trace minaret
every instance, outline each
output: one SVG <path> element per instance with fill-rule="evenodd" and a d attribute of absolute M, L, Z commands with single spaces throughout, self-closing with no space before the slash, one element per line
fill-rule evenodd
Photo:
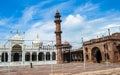
<path fill-rule="evenodd" d="M 62 34 L 61 28 L 61 24 L 59 24 L 63 21 L 59 18 L 61 17 L 59 12 L 58 11 L 57 9 L 55 16 L 55 20 L 54 21 L 56 25 L 56 30 L 55 31 L 56 37 L 56 41 L 57 55 L 57 63 L 60 64 L 63 62 L 62 59 L 62 50 L 61 37 L 61 32 Z"/>

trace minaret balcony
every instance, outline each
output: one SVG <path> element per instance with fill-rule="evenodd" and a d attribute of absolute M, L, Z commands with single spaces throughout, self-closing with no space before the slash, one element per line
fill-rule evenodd
<path fill-rule="evenodd" d="M 55 19 L 54 21 L 55 23 L 59 23 L 63 21 L 59 19 Z"/>
<path fill-rule="evenodd" d="M 55 31 L 56 34 L 58 34 L 62 33 L 62 31 Z"/>

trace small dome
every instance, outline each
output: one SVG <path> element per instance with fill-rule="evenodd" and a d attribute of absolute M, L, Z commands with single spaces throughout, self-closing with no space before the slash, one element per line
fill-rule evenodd
<path fill-rule="evenodd" d="M 43 42 L 39 40 L 39 37 L 38 34 L 36 40 L 33 41 L 33 45 L 36 46 L 42 46 Z"/>
<path fill-rule="evenodd" d="M 37 39 L 32 42 L 38 44 L 36 43 L 41 43 L 43 42 L 38 39 Z"/>
<path fill-rule="evenodd" d="M 70 45 L 69 42 L 66 41 L 62 44 L 65 45 Z"/>

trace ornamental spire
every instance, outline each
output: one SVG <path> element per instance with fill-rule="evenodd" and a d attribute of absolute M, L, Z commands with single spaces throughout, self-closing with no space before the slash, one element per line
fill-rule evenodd
<path fill-rule="evenodd" d="M 18 29 L 16 29 L 16 34 L 18 34 Z"/>
<path fill-rule="evenodd" d="M 56 13 L 59 13 L 58 9 L 56 9 Z"/>
<path fill-rule="evenodd" d="M 37 33 L 37 39 L 39 39 L 39 35 Z"/>

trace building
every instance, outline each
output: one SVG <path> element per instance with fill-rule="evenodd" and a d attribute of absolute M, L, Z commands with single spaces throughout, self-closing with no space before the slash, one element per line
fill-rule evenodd
<path fill-rule="evenodd" d="M 51 44 L 52 45 L 44 45 L 44 43 L 38 39 L 38 34 L 35 40 L 33 41 L 29 41 L 27 42 L 32 43 L 28 45 L 24 42 L 26 42 L 26 40 L 24 40 L 24 38 L 17 33 L 19 32 L 16 32 L 16 35 L 12 36 L 7 42 L 7 43 L 1 46 L 0 49 L 0 66 L 6 66 L 4 65 L 8 66 L 6 65 L 15 66 L 26 65 L 30 65 L 31 62 L 34 65 L 52 64 L 56 64 L 57 63 L 56 58 L 57 51 L 55 46 Z"/>
<path fill-rule="evenodd" d="M 107 36 L 102 37 L 100 38 L 94 39 L 84 42 L 84 47 L 83 45 L 84 49 L 85 59 L 87 62 L 97 62 L 95 63 L 109 62 L 113 63 L 116 62 L 120 62 L 120 33 L 114 33 L 114 34 Z"/>
<path fill-rule="evenodd" d="M 83 51 L 82 47 L 77 49 L 72 49 L 72 45 L 68 42 L 66 40 L 63 44 L 63 53 L 62 51 L 63 55 L 63 61 L 64 63 L 77 62 L 83 62 Z"/>
<path fill-rule="evenodd" d="M 60 17 L 61 17 L 59 12 L 58 11 L 57 9 L 55 16 L 55 20 L 54 21 L 56 25 L 56 31 L 55 29 L 56 39 L 56 43 L 54 46 L 53 44 L 49 45 L 44 45 L 44 42 L 40 41 L 38 35 L 37 36 L 35 40 L 34 41 L 24 40 L 24 38 L 21 34 L 21 37 L 18 33 L 18 30 L 17 30 L 15 35 L 11 37 L 7 40 L 6 39 L 6 43 L 1 45 L 0 48 L 0 66 L 18 66 L 31 65 L 31 64 L 35 65 L 52 64 L 58 64 L 56 63 L 61 64 L 62 62 L 62 50 L 61 35 L 62 31 L 61 30 L 61 24 L 60 26 L 61 21 Z M 28 42 L 30 43 L 26 43 L 26 41 Z"/>

